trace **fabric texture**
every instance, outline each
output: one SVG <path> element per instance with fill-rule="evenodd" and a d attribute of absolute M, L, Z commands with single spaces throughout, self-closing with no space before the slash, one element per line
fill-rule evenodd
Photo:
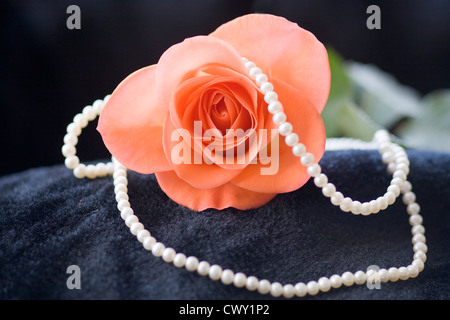
<path fill-rule="evenodd" d="M 0 178 L 0 299 L 276 299 L 271 296 L 220 283 L 168 264 L 146 251 L 125 225 L 117 210 L 111 177 L 92 180 L 75 178 L 71 171 L 62 165 L 32 169 Z M 371 264 L 382 268 L 408 266 L 412 260 L 411 229 L 405 207 L 400 199 L 385 211 L 367 217 L 344 213 L 332 205 L 310 181 L 297 191 L 279 195 L 260 209 L 245 211 L 233 209 L 194 212 L 176 204 L 161 191 L 153 175 L 145 175 L 129 172 L 129 194 L 132 207 L 145 227 L 160 241 L 176 250 L 231 270 L 282 283 L 304 282 L 349 271 L 365 270 Z M 409 177 L 421 207 L 429 250 L 424 270 L 417 278 L 381 284 L 381 288 L 371 290 L 365 285 L 344 287 L 303 299 L 450 299 L 450 213 L 450 154 L 445 153 L 410 150 L 411 171 Z M 346 195 L 361 201 L 371 200 L 383 194 L 390 180 L 378 153 L 373 150 L 326 151 L 320 163 L 331 181 Z M 66 271 L 69 265 L 79 265 L 81 273 L 81 289 L 68 290 L 65 282 L 70 275 Z"/>

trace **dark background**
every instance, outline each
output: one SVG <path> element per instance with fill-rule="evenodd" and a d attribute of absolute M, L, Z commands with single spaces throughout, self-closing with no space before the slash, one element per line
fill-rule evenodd
<path fill-rule="evenodd" d="M 315 34 L 325 45 L 333 47 L 347 59 L 374 64 L 393 75 L 402 83 L 413 87 L 423 94 L 438 88 L 450 88 L 450 0 L 371 1 L 353 0 L 313 0 L 281 1 L 219 0 L 177 1 L 173 0 L 155 1 L 120 1 L 116 0 L 70 1 L 3 0 L 0 12 L 2 54 L 1 61 L 1 158 L 0 175 L 21 171 L 25 169 L 63 163 L 60 151 L 66 126 L 83 107 L 113 91 L 117 84 L 130 73 L 140 68 L 157 62 L 161 54 L 172 45 L 192 36 L 210 33 L 223 23 L 241 15 L 254 12 L 264 12 L 283 16 Z M 100 137 L 95 131 L 95 125 L 90 125 L 80 139 L 79 155 L 82 161 L 109 157 Z M 67 8 L 72 3 L 81 8 L 81 30 L 70 30 L 66 28 Z M 366 28 L 367 6 L 377 4 L 381 10 L 381 30 L 370 30 Z"/>

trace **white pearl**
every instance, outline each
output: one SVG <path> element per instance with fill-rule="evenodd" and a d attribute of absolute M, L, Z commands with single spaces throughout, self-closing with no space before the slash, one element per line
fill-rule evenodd
<path fill-rule="evenodd" d="M 393 174 L 395 172 L 397 165 L 394 163 L 389 163 L 387 167 L 387 171 L 389 174 Z"/>
<path fill-rule="evenodd" d="M 118 184 L 117 187 L 116 185 L 114 191 L 116 194 L 120 192 L 126 192 L 124 193 L 128 192 L 128 189 L 126 185 L 122 184 Z"/>
<path fill-rule="evenodd" d="M 128 216 L 134 215 L 134 212 L 132 208 L 130 207 L 126 207 L 121 210 L 121 218 L 124 220 L 126 220 Z"/>
<path fill-rule="evenodd" d="M 243 273 L 239 272 L 235 274 L 233 284 L 238 288 L 244 287 L 245 286 L 247 281 L 247 276 Z"/>
<path fill-rule="evenodd" d="M 104 101 L 103 101 L 99 99 L 95 100 L 97 101 L 94 101 L 93 105 L 92 105 L 94 110 L 97 115 L 99 115 L 101 112 L 104 106 Z"/>
<path fill-rule="evenodd" d="M 408 267 L 407 265 L 408 275 L 410 278 L 414 278 L 418 276 L 419 272 L 419 268 L 415 265 L 409 265 Z"/>
<path fill-rule="evenodd" d="M 278 111 L 280 112 L 275 113 L 272 119 L 275 124 L 280 125 L 286 122 L 287 117 L 285 113 L 281 111 Z"/>
<path fill-rule="evenodd" d="M 113 182 L 115 186 L 119 185 L 120 184 L 128 185 L 128 181 L 126 177 L 122 176 L 117 177 L 119 178 L 114 179 L 114 182 Z"/>
<path fill-rule="evenodd" d="M 112 162 L 108 162 L 107 164 L 106 162 L 106 169 L 108 174 L 112 175 L 114 171 L 114 164 Z"/>
<path fill-rule="evenodd" d="M 361 204 L 361 214 L 364 216 L 370 215 L 372 213 L 370 205 L 370 203 L 366 202 L 365 202 Z"/>
<path fill-rule="evenodd" d="M 384 283 L 388 282 L 390 278 L 390 274 L 389 274 L 388 270 L 387 270 L 383 268 L 379 270 L 378 273 L 380 277 L 380 281 L 383 283 Z"/>
<path fill-rule="evenodd" d="M 298 143 L 299 141 L 299 136 L 295 133 L 291 133 L 285 137 L 285 141 L 286 145 L 291 146 L 291 147 Z"/>
<path fill-rule="evenodd" d="M 283 286 L 283 296 L 286 298 L 292 298 L 295 294 L 295 287 L 291 284 L 287 284 Z"/>
<path fill-rule="evenodd" d="M 310 165 L 307 169 L 308 174 L 312 177 L 314 177 L 318 176 L 321 172 L 321 168 L 319 164 L 312 164 L 314 165 Z"/>
<path fill-rule="evenodd" d="M 224 269 L 226 270 L 223 270 L 221 278 L 221 282 L 225 285 L 229 285 L 233 283 L 234 282 L 234 278 L 235 276 L 233 271 L 229 269 Z"/>
<path fill-rule="evenodd" d="M 369 203 L 369 209 L 371 213 L 375 213 L 374 214 L 379 212 L 380 210 L 380 203 L 376 200 L 371 200 Z"/>
<path fill-rule="evenodd" d="M 401 192 L 404 193 L 406 193 L 412 190 L 412 185 L 409 181 L 405 181 L 402 188 L 401 187 Z"/>
<path fill-rule="evenodd" d="M 398 178 L 402 180 L 403 181 L 405 181 L 407 177 L 404 171 L 398 170 L 396 170 L 393 175 L 393 178 Z"/>
<path fill-rule="evenodd" d="M 78 125 L 74 123 L 70 123 L 67 127 L 66 132 L 67 130 L 67 133 L 75 135 L 75 136 L 79 136 L 81 134 L 82 128 Z"/>
<path fill-rule="evenodd" d="M 138 231 L 137 236 L 138 241 L 142 243 L 144 242 L 146 238 L 150 237 L 150 232 L 147 230 L 145 229 L 141 229 L 143 230 Z"/>
<path fill-rule="evenodd" d="M 320 175 L 314 178 L 314 182 L 317 187 L 321 188 L 325 186 L 328 182 L 328 179 L 326 175 L 324 174 L 320 174 Z"/>
<path fill-rule="evenodd" d="M 400 188 L 399 186 L 394 184 L 395 185 L 391 185 L 387 188 L 387 192 L 389 192 L 393 193 L 395 197 L 398 197 L 400 194 Z"/>
<path fill-rule="evenodd" d="M 411 226 L 421 225 L 423 221 L 423 219 L 421 215 L 419 214 L 414 214 L 409 217 L 409 222 Z"/>
<path fill-rule="evenodd" d="M 382 143 L 380 142 L 390 141 L 389 135 L 387 131 L 383 129 L 379 129 L 381 130 L 376 131 L 374 135 L 374 139 L 379 142 Z"/>
<path fill-rule="evenodd" d="M 304 297 L 308 292 L 307 286 L 304 283 L 300 282 L 294 286 L 295 290 L 295 294 L 299 297 Z"/>
<path fill-rule="evenodd" d="M 197 268 L 199 264 L 199 263 L 198 259 L 194 256 L 190 256 L 186 258 L 185 268 L 189 271 L 195 271 Z"/>
<path fill-rule="evenodd" d="M 185 266 L 186 260 L 186 255 L 182 253 L 177 253 L 174 258 L 173 261 L 174 266 L 178 268 L 181 268 Z"/>
<path fill-rule="evenodd" d="M 260 68 L 256 67 L 252 67 L 249 71 L 250 72 L 248 72 L 250 76 L 254 79 L 257 77 L 255 76 L 262 74 L 262 70 Z"/>
<path fill-rule="evenodd" d="M 75 155 L 76 154 L 76 150 L 75 146 L 66 144 L 64 144 L 61 150 L 62 153 L 64 157 L 71 157 Z"/>
<path fill-rule="evenodd" d="M 412 227 L 411 231 L 412 235 L 420 234 L 424 234 L 425 233 L 425 229 L 423 225 L 416 225 Z"/>
<path fill-rule="evenodd" d="M 321 277 L 318 281 L 319 290 L 323 292 L 326 292 L 330 290 L 331 286 L 331 280 L 326 277 Z"/>
<path fill-rule="evenodd" d="M 129 198 L 128 194 L 122 191 L 118 193 L 117 192 L 115 199 L 116 197 L 116 201 L 119 202 L 121 200 L 129 200 Z"/>
<path fill-rule="evenodd" d="M 247 279 L 245 286 L 247 290 L 252 291 L 254 291 L 258 289 L 259 284 L 259 280 L 255 277 L 253 276 L 249 276 Z"/>
<path fill-rule="evenodd" d="M 106 164 L 101 162 L 95 165 L 98 177 L 104 177 L 108 174 Z"/>
<path fill-rule="evenodd" d="M 388 206 L 388 202 L 386 197 L 378 197 L 376 200 L 379 205 L 380 210 L 385 210 Z"/>
<path fill-rule="evenodd" d="M 415 259 L 414 261 L 413 259 L 412 265 L 416 266 L 418 268 L 419 272 L 422 272 L 424 268 L 424 262 L 420 259 Z"/>
<path fill-rule="evenodd" d="M 209 270 L 209 277 L 213 280 L 219 280 L 221 278 L 222 274 L 222 268 L 218 265 L 212 265 Z"/>
<path fill-rule="evenodd" d="M 264 83 L 268 81 L 268 79 L 267 75 L 263 74 L 258 74 L 257 76 L 256 74 L 255 80 L 256 84 L 260 86 Z"/>
<path fill-rule="evenodd" d="M 126 170 L 121 169 L 119 170 L 115 170 L 113 174 L 113 179 L 116 179 L 120 177 L 126 177 L 127 175 L 127 174 Z"/>
<path fill-rule="evenodd" d="M 403 163 L 399 163 L 398 165 L 397 163 L 396 170 L 400 170 L 404 171 L 406 175 L 408 175 L 410 170 L 409 171 L 409 167 L 405 164 Z"/>
<path fill-rule="evenodd" d="M 382 155 L 382 162 L 386 164 L 392 163 L 395 160 L 394 155 L 392 152 L 387 152 Z"/>
<path fill-rule="evenodd" d="M 266 82 L 261 85 L 260 89 L 263 94 L 265 94 L 269 92 L 273 91 L 274 87 L 273 86 L 270 82 Z"/>
<path fill-rule="evenodd" d="M 344 198 L 343 194 L 340 192 L 338 191 L 333 194 L 333 195 L 330 199 L 331 203 L 336 206 L 339 206 L 342 202 Z"/>
<path fill-rule="evenodd" d="M 304 144 L 300 143 L 297 143 L 292 149 L 294 155 L 299 157 L 303 156 L 306 152 L 306 148 Z"/>
<path fill-rule="evenodd" d="M 200 275 L 204 276 L 208 275 L 210 267 L 210 264 L 206 261 L 202 261 L 198 263 L 197 269 L 197 273 Z"/>
<path fill-rule="evenodd" d="M 76 135 L 69 133 L 67 133 L 64 137 L 63 142 L 68 145 L 72 145 L 75 146 L 78 142 L 78 137 Z"/>
<path fill-rule="evenodd" d="M 402 280 L 407 280 L 409 277 L 409 272 L 407 268 L 405 267 L 401 267 L 397 270 L 399 270 L 399 279 Z"/>
<path fill-rule="evenodd" d="M 259 284 L 257 289 L 260 294 L 266 294 L 270 292 L 271 288 L 271 284 L 268 280 L 264 279 L 263 279 L 259 281 Z"/>
<path fill-rule="evenodd" d="M 400 275 L 400 274 L 397 268 L 393 267 L 392 267 L 388 269 L 389 277 L 390 281 L 395 282 L 399 279 Z"/>
<path fill-rule="evenodd" d="M 361 271 L 357 271 L 354 275 L 355 281 L 356 284 L 360 285 L 365 283 L 367 279 L 367 274 L 365 272 Z"/>
<path fill-rule="evenodd" d="M 413 215 L 421 213 L 420 212 L 420 205 L 417 203 L 412 203 L 407 205 L 407 212 L 409 215 Z"/>
<path fill-rule="evenodd" d="M 65 166 L 69 169 L 74 169 L 78 166 L 80 162 L 78 157 L 74 155 L 74 156 L 67 157 L 65 160 Z"/>
<path fill-rule="evenodd" d="M 419 242 L 415 244 L 414 243 L 413 250 L 415 252 L 416 252 L 420 251 L 425 253 L 426 254 L 428 249 L 427 245 L 424 243 Z"/>
<path fill-rule="evenodd" d="M 276 101 L 278 100 L 278 96 L 276 92 L 272 91 L 267 91 L 269 92 L 265 93 L 264 98 L 265 102 L 269 104 L 274 101 Z"/>
<path fill-rule="evenodd" d="M 268 107 L 267 107 L 269 112 L 273 114 L 275 114 L 283 111 L 283 107 L 281 103 L 278 101 L 272 101 L 274 102 L 269 103 Z"/>
<path fill-rule="evenodd" d="M 241 57 L 241 59 L 244 64 L 249 61 L 246 57 Z"/>
<path fill-rule="evenodd" d="M 302 165 L 307 166 L 309 166 L 313 164 L 314 160 L 314 155 L 310 153 L 306 153 L 300 158 Z"/>
<path fill-rule="evenodd" d="M 166 248 L 165 248 L 162 255 L 162 259 L 166 262 L 169 263 L 171 263 L 175 257 L 176 253 L 176 251 L 172 248 L 168 247 Z"/>
<path fill-rule="evenodd" d="M 416 251 L 413 257 L 414 259 L 418 259 L 422 260 L 422 262 L 426 263 L 427 258 L 426 254 L 422 251 L 418 251 L 417 253 Z"/>
<path fill-rule="evenodd" d="M 127 200 L 120 200 L 117 206 L 117 207 L 120 212 L 123 208 L 127 207 L 130 207 L 130 202 Z"/>
<path fill-rule="evenodd" d="M 278 129 L 280 134 L 284 136 L 285 136 L 291 133 L 293 129 L 292 124 L 288 122 L 285 122 L 281 124 Z"/>
<path fill-rule="evenodd" d="M 320 290 L 319 287 L 318 283 L 315 281 L 309 281 L 306 286 L 308 291 L 308 294 L 312 295 L 316 295 L 319 291 Z"/>
<path fill-rule="evenodd" d="M 385 193 L 383 197 L 385 197 L 387 201 L 388 205 L 392 205 L 395 202 L 396 198 L 395 194 L 389 191 Z"/>
<path fill-rule="evenodd" d="M 355 280 L 354 275 L 350 272 L 346 271 L 348 272 L 344 272 L 341 277 L 342 278 L 342 282 L 346 287 L 353 285 Z"/>
<path fill-rule="evenodd" d="M 97 176 L 97 171 L 95 165 L 90 164 L 86 166 L 86 177 L 90 179 L 95 179 Z"/>
<path fill-rule="evenodd" d="M 139 222 L 139 220 L 137 216 L 135 215 L 129 215 L 125 220 L 125 222 L 127 226 L 127 227 L 131 227 L 132 224 L 136 222 Z"/>
<path fill-rule="evenodd" d="M 157 242 L 155 238 L 150 236 L 151 237 L 146 238 L 143 243 L 143 247 L 148 251 L 151 251 L 154 244 Z"/>
<path fill-rule="evenodd" d="M 283 291 L 283 287 L 279 282 L 275 282 L 271 284 L 271 288 L 270 292 L 272 296 L 276 297 L 280 297 L 282 295 Z"/>
<path fill-rule="evenodd" d="M 342 201 L 340 205 L 339 206 L 342 211 L 346 212 L 350 212 L 352 208 L 352 202 L 353 202 L 351 198 L 347 197 L 345 197 Z"/>
<path fill-rule="evenodd" d="M 252 68 L 256 67 L 255 63 L 251 61 L 248 61 L 244 63 L 245 67 L 250 70 Z"/>
<path fill-rule="evenodd" d="M 95 111 L 92 106 L 85 106 L 87 107 L 83 108 L 82 113 L 88 121 L 93 121 L 97 116 L 96 112 Z"/>
<path fill-rule="evenodd" d="M 327 183 L 322 189 L 322 191 L 323 195 L 327 197 L 331 197 L 336 191 L 336 187 L 331 183 Z"/>
<path fill-rule="evenodd" d="M 403 179 L 396 177 L 398 178 L 393 178 L 390 183 L 391 187 L 393 185 L 395 185 L 399 187 L 399 189 L 403 187 L 404 181 L 405 180 L 401 180 Z"/>
<path fill-rule="evenodd" d="M 88 124 L 88 119 L 81 113 L 78 114 L 74 116 L 76 117 L 73 118 L 73 122 L 82 128 L 85 128 Z"/>
<path fill-rule="evenodd" d="M 341 287 L 343 281 L 342 280 L 341 276 L 335 274 L 330 277 L 330 284 L 332 288 L 337 288 Z"/>
<path fill-rule="evenodd" d="M 391 147 L 392 147 L 391 143 L 385 141 L 380 143 L 379 142 L 379 146 L 378 148 L 379 152 L 381 155 L 387 152 L 389 152 L 391 151 Z"/>
<path fill-rule="evenodd" d="M 352 202 L 351 208 L 351 212 L 354 214 L 360 214 L 361 212 L 361 202 L 356 200 Z"/>
<path fill-rule="evenodd" d="M 144 228 L 143 224 L 139 222 L 137 222 L 133 223 L 130 227 L 130 232 L 134 235 L 136 236 L 137 235 L 139 231 L 143 230 Z"/>
<path fill-rule="evenodd" d="M 154 256 L 156 257 L 160 257 L 162 256 L 165 249 L 165 245 L 159 242 L 156 242 L 152 247 L 151 251 Z"/>

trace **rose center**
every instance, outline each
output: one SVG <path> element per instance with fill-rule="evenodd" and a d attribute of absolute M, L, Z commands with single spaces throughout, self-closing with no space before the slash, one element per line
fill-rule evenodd
<path fill-rule="evenodd" d="M 221 131 L 222 135 L 226 135 L 226 130 L 231 128 L 232 122 L 230 115 L 229 108 L 234 107 L 230 104 L 232 104 L 227 97 L 221 97 L 220 100 L 212 105 L 212 111 L 210 116 L 212 121 L 217 129 Z"/>

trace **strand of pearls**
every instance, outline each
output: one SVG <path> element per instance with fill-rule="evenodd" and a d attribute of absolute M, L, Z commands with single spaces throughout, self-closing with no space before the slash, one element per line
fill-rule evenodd
<path fill-rule="evenodd" d="M 132 234 L 141 242 L 145 250 L 173 265 L 223 283 L 263 294 L 270 294 L 275 297 L 303 297 L 308 294 L 314 295 L 344 286 L 359 285 L 371 283 L 405 280 L 416 277 L 424 268 L 427 250 L 423 220 L 411 183 L 406 179 L 409 172 L 409 161 L 403 148 L 391 142 L 387 131 L 378 131 L 375 135 L 373 143 L 377 145 L 382 158 L 393 178 L 385 194 L 375 200 L 362 203 L 343 196 L 321 171 L 321 167 L 314 161 L 314 156 L 306 151 L 306 147 L 300 143 L 298 135 L 294 133 L 292 125 L 287 121 L 286 116 L 271 83 L 267 82 L 267 77 L 253 63 L 243 58 L 250 75 L 256 82 L 265 96 L 265 100 L 281 135 L 285 136 L 285 142 L 293 148 L 293 153 L 300 158 L 301 164 L 307 167 L 307 171 L 314 179 L 315 185 L 321 188 L 324 195 L 330 198 L 332 204 L 340 207 L 342 211 L 365 215 L 386 209 L 401 193 L 409 217 L 414 255 L 410 265 L 385 269 L 350 272 L 346 271 L 340 275 L 336 274 L 329 277 L 322 277 L 315 281 L 282 284 L 231 270 L 176 251 L 160 242 L 146 229 L 134 212 L 129 201 L 128 190 L 127 168 L 113 158 L 111 162 L 85 166 L 76 155 L 76 144 L 83 128 L 98 116 L 109 96 L 102 100 L 96 100 L 92 106 L 85 107 L 81 113 L 76 115 L 72 123 L 68 126 L 62 150 L 67 168 L 72 169 L 75 177 L 92 179 L 112 174 L 114 181 L 114 190 L 118 209 L 122 218 Z"/>
<path fill-rule="evenodd" d="M 92 164 L 87 165 L 80 163 L 80 159 L 76 155 L 76 146 L 78 143 L 78 138 L 81 134 L 82 130 L 87 126 L 89 122 L 95 120 L 100 114 L 104 105 L 111 95 L 107 95 L 103 100 L 99 99 L 92 104 L 85 107 L 82 112 L 75 115 L 72 122 L 67 127 L 67 132 L 63 139 L 64 144 L 61 150 L 63 155 L 65 158 L 65 166 L 73 171 L 75 177 L 81 179 L 86 177 L 90 179 L 94 179 L 98 177 L 103 177 L 113 174 L 114 167 L 113 162 Z"/>
<path fill-rule="evenodd" d="M 377 145 L 383 161 L 387 166 L 388 172 L 394 175 L 384 195 L 370 201 L 363 202 L 344 196 L 341 192 L 337 191 L 335 185 L 328 181 L 328 177 L 323 173 L 319 164 L 315 162 L 314 155 L 306 151 L 305 145 L 301 143 L 298 135 L 293 132 L 293 127 L 291 123 L 287 122 L 287 117 L 283 110 L 283 105 L 279 100 L 272 83 L 268 82 L 268 77 L 252 62 L 245 58 L 242 58 L 250 76 L 256 83 L 264 95 L 264 99 L 268 106 L 268 110 L 273 116 L 273 120 L 278 126 L 280 135 L 285 136 L 285 143 L 292 148 L 293 154 L 300 158 L 300 163 L 307 168 L 308 174 L 314 178 L 314 184 L 322 190 L 323 195 L 329 198 L 332 204 L 339 207 L 342 211 L 365 215 L 373 214 L 385 209 L 394 203 L 400 192 L 407 178 L 409 171 L 409 161 L 405 150 L 391 141 L 388 133 L 384 129 L 376 132 L 373 143 Z"/>

